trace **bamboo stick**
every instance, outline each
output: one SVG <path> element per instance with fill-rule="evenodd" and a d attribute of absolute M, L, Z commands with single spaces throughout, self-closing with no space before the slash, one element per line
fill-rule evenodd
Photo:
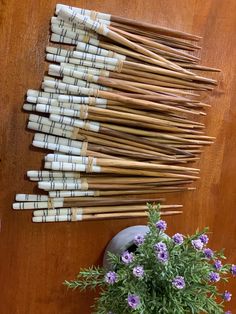
<path fill-rule="evenodd" d="M 115 219 L 121 219 L 140 218 L 144 218 L 148 217 L 148 212 L 127 212 L 123 213 L 113 213 L 93 214 L 84 214 L 81 218 L 81 213 L 80 215 L 76 215 L 73 220 L 71 215 L 67 215 L 47 216 L 41 216 L 33 217 L 32 220 L 34 222 L 58 222 L 73 221 L 90 220 L 94 220 Z M 165 212 L 160 212 L 161 216 L 166 216 L 171 215 L 180 214 L 183 212 L 181 211 L 169 211 Z"/>

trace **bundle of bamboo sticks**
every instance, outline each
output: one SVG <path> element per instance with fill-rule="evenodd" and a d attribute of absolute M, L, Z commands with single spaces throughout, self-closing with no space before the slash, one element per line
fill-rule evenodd
<path fill-rule="evenodd" d="M 33 170 L 26 173 L 29 179 L 36 182 L 44 194 L 17 194 L 13 208 L 17 210 L 33 209 L 33 222 L 76 221 L 97 219 L 146 217 L 146 202 L 163 202 L 162 193 L 186 191 L 195 189 L 187 186 L 199 178 L 199 169 L 187 165 L 198 160 L 204 146 L 211 144 L 214 138 L 204 134 L 204 124 L 196 118 L 206 115 L 205 109 L 211 106 L 200 101 L 200 93 L 211 91 L 217 83 L 214 79 L 203 76 L 197 71 L 220 71 L 211 67 L 197 65 L 199 59 L 193 53 L 201 48 L 197 44 L 199 37 L 183 32 L 108 14 L 57 4 L 55 15 L 51 20 L 51 40 L 54 44 L 46 48 L 46 60 L 50 62 L 47 75 L 44 76 L 41 90 L 28 90 L 24 109 L 32 112 L 29 116 L 28 128 L 35 131 L 33 146 L 52 151 L 45 156 L 44 170 Z M 161 214 L 166 215 L 180 214 L 181 205 L 161 205 Z"/>

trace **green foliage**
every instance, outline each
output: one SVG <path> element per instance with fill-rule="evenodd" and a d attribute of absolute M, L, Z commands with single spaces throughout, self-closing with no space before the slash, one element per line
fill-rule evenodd
<path fill-rule="evenodd" d="M 156 227 L 156 222 L 160 220 L 159 206 L 154 207 L 148 204 L 149 212 L 149 220 L 148 224 L 150 231 L 145 237 L 144 243 L 137 247 L 132 262 L 125 264 L 120 257 L 110 253 L 109 258 L 117 277 L 116 283 L 110 284 L 105 281 L 106 270 L 100 267 L 93 267 L 81 270 L 76 280 L 72 281 L 66 281 L 65 284 L 70 288 L 83 290 L 89 288 L 94 289 L 99 286 L 100 293 L 94 308 L 96 314 L 122 314 L 126 313 L 153 314 L 159 313 L 164 314 L 200 313 L 217 314 L 224 313 L 224 305 L 222 301 L 222 293 L 219 293 L 215 284 L 209 281 L 209 273 L 216 270 L 213 264 L 215 259 L 225 259 L 223 252 L 214 252 L 213 259 L 207 259 L 202 250 L 196 250 L 190 241 L 198 239 L 201 234 L 206 233 L 207 229 L 192 236 L 185 237 L 183 244 L 177 245 L 172 239 L 166 235 Z M 169 259 L 166 263 L 162 263 L 158 260 L 154 249 L 154 245 L 160 242 L 166 243 L 169 255 Z M 130 294 L 140 296 L 140 303 L 135 310 L 128 304 L 127 299 Z M 183 276 L 186 286 L 182 289 L 177 289 L 172 283 L 173 279 L 179 276 Z M 227 280 L 227 278 L 223 278 L 230 270 L 230 265 L 224 265 L 218 272 L 222 279 Z M 144 275 L 140 278 L 134 276 L 133 269 L 137 266 L 142 266 L 144 270 Z"/>

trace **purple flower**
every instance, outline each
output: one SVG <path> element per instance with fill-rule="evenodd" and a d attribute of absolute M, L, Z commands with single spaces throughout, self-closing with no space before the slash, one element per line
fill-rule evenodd
<path fill-rule="evenodd" d="M 194 249 L 198 250 L 202 250 L 203 246 L 203 244 L 201 240 L 199 239 L 195 239 L 197 240 L 193 240 L 191 241 L 193 248 L 194 246 Z"/>
<path fill-rule="evenodd" d="M 233 276 L 236 276 L 236 265 L 232 264 L 231 268 L 231 272 Z"/>
<path fill-rule="evenodd" d="M 139 305 L 140 304 L 140 300 L 139 296 L 135 295 L 129 295 L 127 300 L 129 305 L 132 309 L 136 309 Z"/>
<path fill-rule="evenodd" d="M 232 296 L 232 294 L 230 292 L 226 291 L 222 294 L 224 295 L 222 296 L 225 301 L 229 302 L 231 300 Z"/>
<path fill-rule="evenodd" d="M 136 266 L 138 267 L 134 267 L 133 270 L 133 274 L 135 277 L 142 278 L 144 274 L 144 270 L 142 266 Z"/>
<path fill-rule="evenodd" d="M 106 272 L 105 278 L 105 282 L 109 284 L 109 285 L 113 285 L 117 280 L 117 274 L 115 272 L 111 271 L 110 270 L 107 274 Z"/>
<path fill-rule="evenodd" d="M 175 277 L 172 281 L 172 286 L 178 289 L 181 289 L 185 288 L 185 282 L 184 277 L 180 276 Z"/>
<path fill-rule="evenodd" d="M 214 272 L 210 272 L 209 275 L 209 280 L 212 282 L 218 282 L 220 279 L 220 275 L 218 273 Z"/>
<path fill-rule="evenodd" d="M 135 236 L 134 240 L 134 244 L 138 246 L 139 246 L 144 243 L 144 236 L 140 234 L 139 234 Z"/>
<path fill-rule="evenodd" d="M 128 253 L 130 252 L 126 251 L 122 254 L 121 258 L 124 263 L 127 264 L 131 263 L 133 260 L 133 253 Z"/>
<path fill-rule="evenodd" d="M 232 314 L 232 312 L 230 311 L 226 311 L 225 314 Z"/>
<path fill-rule="evenodd" d="M 167 228 L 167 223 L 163 220 L 159 220 L 156 224 L 157 229 L 159 229 L 161 231 L 165 231 Z"/>
<path fill-rule="evenodd" d="M 172 238 L 175 244 L 180 245 L 183 243 L 184 239 L 183 235 L 179 233 L 176 233 Z"/>
<path fill-rule="evenodd" d="M 154 245 L 154 249 L 156 252 L 160 252 L 167 251 L 167 247 L 166 244 L 162 242 L 159 242 Z"/>
<path fill-rule="evenodd" d="M 220 270 L 222 267 L 222 262 L 220 260 L 216 260 L 214 263 L 214 266 L 216 270 Z"/>
<path fill-rule="evenodd" d="M 205 234 L 201 234 L 203 235 L 199 236 L 199 238 L 203 244 L 207 244 L 209 240 L 208 236 Z"/>
<path fill-rule="evenodd" d="M 210 259 L 213 258 L 214 254 L 212 250 L 209 248 L 207 248 L 203 250 L 203 252 L 206 258 Z"/>
<path fill-rule="evenodd" d="M 161 252 L 157 253 L 156 258 L 157 256 L 158 261 L 162 263 L 166 263 L 167 262 L 169 258 L 169 254 L 168 251 L 159 251 Z"/>

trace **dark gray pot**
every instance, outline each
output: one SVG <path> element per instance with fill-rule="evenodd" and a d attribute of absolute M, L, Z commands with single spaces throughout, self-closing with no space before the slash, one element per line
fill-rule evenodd
<path fill-rule="evenodd" d="M 144 235 L 149 231 L 149 227 L 145 225 L 138 225 L 136 226 L 132 226 L 125 229 L 121 231 L 112 238 L 112 239 L 107 246 L 105 251 L 103 261 L 103 265 L 107 270 L 111 270 L 112 268 L 108 260 L 108 252 L 110 252 L 117 255 L 120 255 L 130 247 L 134 244 L 133 240 L 135 236 L 139 234 Z"/>

